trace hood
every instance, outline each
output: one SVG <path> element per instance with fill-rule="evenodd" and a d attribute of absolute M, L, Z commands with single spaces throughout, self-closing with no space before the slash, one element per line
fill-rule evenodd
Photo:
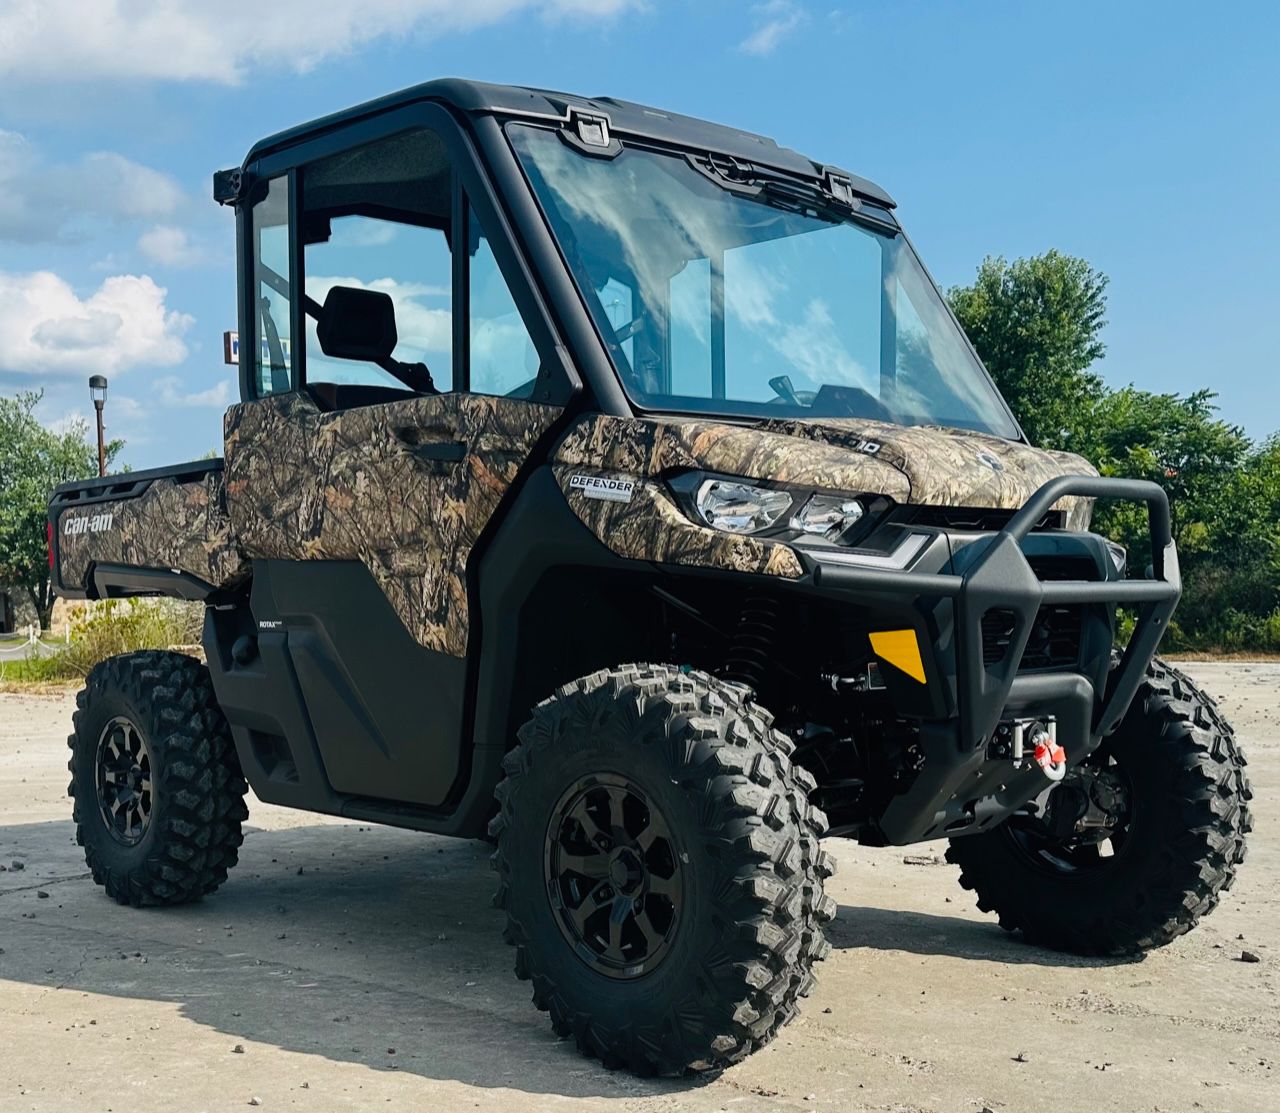
<path fill-rule="evenodd" d="M 901 471 L 909 483 L 908 503 L 975 508 L 1018 508 L 1047 481 L 1065 475 L 1097 476 L 1097 470 L 1086 459 L 1070 453 L 1044 450 L 982 433 L 937 426 L 907 426 L 857 419 L 829 419 L 822 421 L 770 421 L 761 426 L 763 430 L 869 455 Z M 1092 500 L 1071 498 L 1060 501 L 1075 528 L 1083 528 Z"/>
<path fill-rule="evenodd" d="M 750 425 L 728 424 L 721 420 L 680 418 L 648 419 L 590 415 L 569 430 L 555 452 L 554 462 L 629 475 L 657 476 L 667 471 L 690 468 L 819 488 L 880 494 L 900 503 L 988 509 L 1017 509 L 1048 480 L 1064 475 L 1097 475 L 1096 470 L 1083 458 L 1067 453 L 1044 451 L 993 436 L 934 426 L 912 427 L 858 419 L 774 420 Z M 1072 529 L 1087 528 L 1092 500 L 1069 498 L 1060 501 Z"/>

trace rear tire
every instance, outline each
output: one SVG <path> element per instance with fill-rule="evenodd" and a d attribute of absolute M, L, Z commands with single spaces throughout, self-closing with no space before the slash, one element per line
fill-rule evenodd
<path fill-rule="evenodd" d="M 1216 704 L 1183 674 L 1156 659 L 1122 724 L 1085 763 L 1105 768 L 1121 786 L 1129 815 L 1120 844 L 1109 857 L 1019 828 L 1017 816 L 987 834 L 953 839 L 946 858 L 961 868 L 961 886 L 975 892 L 980 910 L 997 913 L 1002 928 L 1021 931 L 1028 941 L 1075 954 L 1132 955 L 1164 945 L 1193 928 L 1230 887 L 1246 852 L 1245 837 L 1253 827 L 1248 803 L 1252 797 L 1244 757 Z"/>
<path fill-rule="evenodd" d="M 507 913 L 506 939 L 516 947 L 516 974 L 533 982 L 533 999 L 562 1037 L 572 1036 L 583 1053 L 646 1076 L 725 1066 L 765 1044 L 794 1013 L 813 983 L 812 966 L 830 951 L 820 928 L 836 911 L 822 888 L 834 865 L 818 844 L 827 821 L 808 800 L 813 778 L 789 760 L 790 745 L 742 687 L 665 665 L 637 665 L 602 671 L 560 688 L 519 732 L 520 744 L 506 757 L 492 832 L 498 844 L 492 861 L 501 878 L 494 903 Z"/>
<path fill-rule="evenodd" d="M 196 659 L 176 653 L 147 651 L 110 658 L 92 669 L 77 700 L 69 766 L 77 837 L 95 881 L 122 905 L 174 905 L 196 900 L 220 886 L 239 856 L 247 790 L 226 721 L 219 709 L 207 668 Z"/>

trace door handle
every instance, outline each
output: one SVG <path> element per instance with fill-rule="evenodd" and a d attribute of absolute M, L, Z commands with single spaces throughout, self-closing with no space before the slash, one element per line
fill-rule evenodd
<path fill-rule="evenodd" d="M 467 457 L 467 446 L 464 442 L 452 441 L 409 444 L 410 451 L 417 459 L 430 462 L 453 463 L 460 463 Z"/>
<path fill-rule="evenodd" d="M 468 450 L 467 443 L 454 440 L 446 440 L 422 439 L 431 434 L 421 428 L 412 426 L 394 430 L 394 435 L 408 450 L 417 459 L 424 462 L 439 463 L 460 463 L 466 458 Z"/>

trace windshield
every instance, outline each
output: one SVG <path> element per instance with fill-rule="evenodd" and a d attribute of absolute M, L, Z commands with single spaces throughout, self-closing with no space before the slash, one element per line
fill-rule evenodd
<path fill-rule="evenodd" d="M 614 359 L 628 396 L 644 409 L 766 417 L 861 417 L 912 425 L 936 424 L 1018 438 L 1014 423 L 915 255 L 884 212 L 884 230 L 831 214 L 815 190 L 811 202 L 798 201 L 792 187 L 747 195 L 721 186 L 681 156 L 627 147 L 612 160 L 580 154 L 552 130 L 511 124 L 508 132 Z"/>

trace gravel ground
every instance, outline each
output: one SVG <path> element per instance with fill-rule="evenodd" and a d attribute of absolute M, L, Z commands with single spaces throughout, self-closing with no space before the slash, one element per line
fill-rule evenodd
<path fill-rule="evenodd" d="M 241 863 L 224 890 L 194 907 L 140 911 L 115 906 L 91 883 L 74 840 L 64 788 L 71 696 L 0 695 L 0 946 L 0 1111 L 193 1112 L 244 1108 L 332 1110 L 411 1109 L 693 1111 L 859 1110 L 910 1111 L 1274 1111 L 1280 1108 L 1280 827 L 1279 664 L 1227 663 L 1186 666 L 1223 703 L 1252 761 L 1258 826 L 1240 880 L 1216 913 L 1191 935 L 1137 963 L 1071 959 L 1025 945 L 976 912 L 936 845 L 879 851 L 831 840 L 840 868 L 829 889 L 841 906 L 830 933 L 834 948 L 803 1014 L 772 1046 L 713 1080 L 647 1082 L 604 1070 L 556 1039 L 511 971 L 512 952 L 502 943 L 484 846 L 315 817 L 254 803 Z"/>

